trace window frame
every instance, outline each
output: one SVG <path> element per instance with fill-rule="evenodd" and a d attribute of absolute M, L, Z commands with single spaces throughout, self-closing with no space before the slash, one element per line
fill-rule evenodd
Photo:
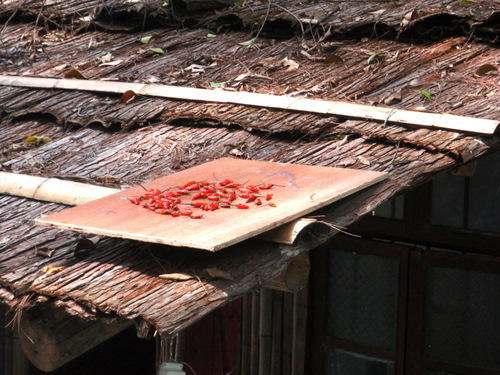
<path fill-rule="evenodd" d="M 340 234 L 334 237 L 327 243 L 316 249 L 311 255 L 310 298 L 308 347 L 309 351 L 306 359 L 307 373 L 323 373 L 327 348 L 337 348 L 384 360 L 394 361 L 395 375 L 420 375 L 423 370 L 442 371 L 466 375 L 500 375 L 500 369 L 493 369 L 479 366 L 454 363 L 439 360 L 424 358 L 422 345 L 424 337 L 425 279 L 426 265 L 430 263 L 434 266 L 487 273 L 500 274 L 500 260 L 496 257 L 468 254 L 452 251 L 448 252 L 435 250 L 429 250 L 377 240 L 355 238 Z M 381 256 L 399 260 L 399 276 L 397 314 L 397 327 L 395 349 L 394 353 L 329 337 L 326 333 L 327 320 L 327 298 L 328 252 L 332 247 L 342 251 L 353 251 L 359 254 Z"/>
<path fill-rule="evenodd" d="M 403 374 L 404 363 L 397 359 L 403 358 L 405 351 L 406 313 L 408 287 L 407 283 L 408 277 L 408 260 L 410 248 L 385 242 L 351 238 L 338 234 L 327 243 L 314 250 L 311 255 L 311 264 L 313 271 L 310 278 L 310 302 L 311 309 L 314 313 L 310 315 L 311 319 L 309 324 L 311 328 L 309 342 L 313 345 L 308 345 L 309 349 L 307 365 L 311 373 L 323 373 L 326 349 L 331 348 L 337 348 L 384 360 L 394 361 L 395 374 Z M 363 255 L 371 255 L 394 259 L 399 262 L 397 315 L 396 328 L 396 339 L 394 352 L 355 343 L 327 336 L 326 331 L 327 322 L 326 309 L 327 298 L 328 252 L 332 246 L 341 251 L 352 252 Z"/>
<path fill-rule="evenodd" d="M 461 251 L 489 255 L 500 255 L 500 233 L 485 232 L 469 229 L 460 228 L 431 224 L 431 218 L 432 182 L 429 182 L 405 194 L 404 209 L 404 219 L 395 219 L 372 216 L 365 216 L 349 227 L 349 232 L 365 237 L 407 242 L 429 246 L 452 248 Z"/>
<path fill-rule="evenodd" d="M 500 260 L 493 257 L 485 257 L 449 252 L 433 251 L 414 249 L 412 253 L 409 265 L 409 281 L 412 291 L 408 306 L 408 337 L 413 338 L 407 342 L 406 363 L 406 375 L 420 375 L 423 369 L 437 371 L 457 373 L 467 375 L 500 375 L 500 369 L 494 369 L 478 366 L 460 364 L 439 360 L 424 358 L 423 352 L 425 299 L 424 295 L 426 266 L 430 265 L 444 268 L 459 269 L 487 273 L 500 274 Z"/>

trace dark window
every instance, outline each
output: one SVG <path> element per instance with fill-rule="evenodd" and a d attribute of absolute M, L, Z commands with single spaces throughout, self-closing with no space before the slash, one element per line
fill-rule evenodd
<path fill-rule="evenodd" d="M 327 245 L 311 254 L 313 262 L 311 288 L 312 302 L 311 322 L 313 326 L 311 340 L 310 373 L 322 373 L 334 375 L 371 375 L 382 374 L 407 375 L 500 375 L 500 258 L 491 256 L 467 255 L 451 249 L 437 249 L 429 250 L 375 240 L 364 240 L 338 235 Z"/>
<path fill-rule="evenodd" d="M 500 231 L 500 151 L 478 159 L 475 168 L 465 168 L 465 174 L 474 172 L 471 176 L 458 175 L 463 173 L 459 171 L 435 177 L 432 181 L 413 190 L 402 196 L 396 197 L 378 207 L 369 215 L 350 226 L 350 232 L 368 237 L 419 244 L 426 246 L 449 247 L 468 252 L 495 255 L 499 255 Z"/>
<path fill-rule="evenodd" d="M 409 280 L 410 284 L 408 336 L 414 340 L 408 346 L 407 358 L 412 367 L 436 371 L 445 371 L 456 374 L 500 374 L 500 261 L 499 257 L 472 256 L 450 251 L 418 251 L 410 265 L 413 269 L 409 274 L 414 276 Z M 412 293 L 417 297 L 412 299 Z"/>
<path fill-rule="evenodd" d="M 403 194 L 385 202 L 376 208 L 372 213 L 373 216 L 400 220 L 404 218 L 404 203 L 405 199 Z"/>
<path fill-rule="evenodd" d="M 472 176 L 458 176 L 451 174 L 442 175 L 434 179 L 432 185 L 432 200 L 431 221 L 432 225 L 442 225 L 460 228 L 491 232 L 500 233 L 500 152 L 486 156 L 478 161 Z"/>
<path fill-rule="evenodd" d="M 335 375 L 366 374 L 396 374 L 398 356 L 404 355 L 404 348 L 401 344 L 402 334 L 405 330 L 406 298 L 407 249 L 400 246 L 372 241 L 351 240 L 337 235 L 331 242 L 311 254 L 313 264 L 311 286 L 312 301 L 313 341 L 311 348 L 311 373 L 322 373 Z"/>
<path fill-rule="evenodd" d="M 326 329 L 329 336 L 359 344 L 395 352 L 396 338 L 398 287 L 399 265 L 397 260 L 373 255 L 361 255 L 357 253 L 343 251 L 329 250 L 329 269 L 327 293 L 327 311 L 328 317 Z"/>
<path fill-rule="evenodd" d="M 500 274 L 481 273 L 468 270 L 429 266 L 425 273 L 424 315 L 425 319 L 423 338 L 423 355 L 431 359 L 477 366 L 500 368 Z"/>
<path fill-rule="evenodd" d="M 381 205 L 368 216 L 349 227 L 349 232 L 377 240 L 363 240 L 337 235 L 324 250 L 314 251 L 311 288 L 311 319 L 312 325 L 310 367 L 316 373 L 369 375 L 377 373 L 402 375 L 500 375 L 500 151 L 477 160 L 473 175 L 472 168 L 464 168 L 453 173 L 436 177 L 433 181 Z"/>

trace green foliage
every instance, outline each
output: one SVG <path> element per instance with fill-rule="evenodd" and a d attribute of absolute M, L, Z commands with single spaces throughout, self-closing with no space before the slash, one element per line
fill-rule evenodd
<path fill-rule="evenodd" d="M 381 55 L 383 53 L 379 51 L 380 52 L 377 52 L 373 54 L 368 58 L 367 63 L 368 65 L 371 64 L 371 63 L 376 57 Z"/>
<path fill-rule="evenodd" d="M 155 53 L 162 54 L 164 55 L 166 53 L 160 48 L 151 48 L 150 50 Z"/>
<path fill-rule="evenodd" d="M 421 90 L 419 91 L 427 100 L 432 101 L 432 95 L 428 92 L 424 90 Z"/>

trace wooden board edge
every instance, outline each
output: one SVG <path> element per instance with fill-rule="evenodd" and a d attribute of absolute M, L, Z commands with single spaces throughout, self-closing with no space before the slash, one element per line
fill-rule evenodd
<path fill-rule="evenodd" d="M 115 238 L 144 242 L 179 247 L 193 248 L 210 251 L 215 251 L 220 249 L 218 246 L 208 245 L 204 243 L 191 243 L 175 241 L 164 241 L 164 240 L 152 237 L 139 236 L 128 232 L 124 234 L 114 231 L 116 230 L 110 231 L 98 228 L 79 226 L 73 226 L 70 224 L 53 221 L 47 221 L 42 218 L 34 220 L 36 225 L 50 228 L 68 230 L 80 233 L 92 234 Z"/>
<path fill-rule="evenodd" d="M 115 238 L 127 239 L 150 243 L 154 243 L 178 247 L 193 248 L 215 252 L 254 237 L 283 225 L 283 223 L 274 222 L 264 228 L 260 228 L 246 233 L 242 236 L 218 243 L 214 245 L 200 242 L 176 241 L 165 241 L 164 239 L 147 236 L 135 235 L 129 232 L 125 234 L 92 227 L 76 226 L 70 224 L 53 221 L 48 221 L 43 218 L 35 219 L 35 225 L 53 228 L 70 230 L 80 233 L 88 233 Z M 287 218 L 287 222 L 291 222 L 300 218 L 305 215 L 327 206 L 366 188 L 374 185 L 388 178 L 389 174 L 385 172 L 369 171 L 364 171 L 376 175 L 371 179 L 325 201 L 318 204 L 312 205 L 306 209 L 302 210 Z M 120 195 L 120 192 L 115 193 Z"/>

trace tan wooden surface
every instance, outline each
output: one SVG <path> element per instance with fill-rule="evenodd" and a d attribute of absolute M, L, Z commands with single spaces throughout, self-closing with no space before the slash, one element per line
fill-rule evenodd
<path fill-rule="evenodd" d="M 278 185 L 262 193 L 273 193 L 274 208 L 268 205 L 256 206 L 249 204 L 250 208 L 245 210 L 234 208 L 205 212 L 203 219 L 193 219 L 186 216 L 174 217 L 158 214 L 130 203 L 128 197 L 144 195 L 144 189 L 139 186 L 36 220 L 37 224 L 88 233 L 177 246 L 183 246 L 215 251 L 257 235 L 300 217 L 365 188 L 386 178 L 386 173 L 359 170 L 267 162 L 237 159 L 219 159 L 214 161 L 161 178 L 142 185 L 148 189 L 155 188 L 163 190 L 185 183 L 190 180 L 203 181 L 213 181 L 228 178 L 244 183 L 258 185 L 266 182 Z M 183 201 L 190 203 L 190 196 L 184 196 Z"/>

